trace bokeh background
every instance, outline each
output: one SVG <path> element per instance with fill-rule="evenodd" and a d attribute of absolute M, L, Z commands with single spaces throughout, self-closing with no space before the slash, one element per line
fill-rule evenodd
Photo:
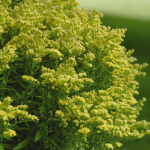
<path fill-rule="evenodd" d="M 141 111 L 139 116 L 138 116 L 137 120 L 145 120 L 150 122 L 150 0 L 75 0 L 80 3 L 78 7 L 79 8 L 87 8 L 87 11 L 91 12 L 94 6 L 99 12 L 103 14 L 103 18 L 101 18 L 102 24 L 102 25 L 109 26 L 112 28 L 127 28 L 125 35 L 124 42 L 121 44 L 126 47 L 127 50 L 132 49 L 136 50 L 135 51 L 132 55 L 132 56 L 137 58 L 136 64 L 137 63 L 145 63 L 145 62 L 149 64 L 149 66 L 145 69 L 142 71 L 146 72 L 146 77 L 137 77 L 136 79 L 139 83 L 139 95 L 135 95 L 136 100 L 141 100 L 144 96 L 147 100 Z M 131 150 L 150 150 L 150 136 L 146 136 L 145 138 L 127 143 L 123 144 L 125 148 Z M 118 149 L 123 150 L 123 148 Z"/>

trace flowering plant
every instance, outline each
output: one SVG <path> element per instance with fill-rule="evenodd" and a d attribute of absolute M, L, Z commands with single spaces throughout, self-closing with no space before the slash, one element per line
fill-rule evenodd
<path fill-rule="evenodd" d="M 139 101 L 134 98 L 134 94 L 138 94 L 138 83 L 134 78 L 139 75 L 146 75 L 141 71 L 148 65 L 145 63 L 141 65 L 133 62 L 137 59 L 131 56 L 134 50 L 126 51 L 125 47 L 121 46 L 126 29 L 112 29 L 103 25 L 100 20 L 101 14 L 94 8 L 91 14 L 84 8 L 80 9 L 76 7 L 79 4 L 73 0 L 53 0 L 49 1 L 41 0 L 24 0 L 17 2 L 9 0 L 1 0 L 0 3 L 0 93 L 0 99 L 3 100 L 0 104 L 0 113 L 1 125 L 0 123 L 1 141 L 0 146 L 4 148 L 19 149 L 59 149 L 66 150 L 83 148 L 87 150 L 93 149 L 98 150 L 116 149 L 122 146 L 122 141 L 141 138 L 147 134 L 150 134 L 150 123 L 143 120 L 138 122 L 136 118 L 143 105 L 145 98 Z M 26 111 L 18 109 L 27 109 Z M 15 122 L 19 118 L 18 123 Z"/>

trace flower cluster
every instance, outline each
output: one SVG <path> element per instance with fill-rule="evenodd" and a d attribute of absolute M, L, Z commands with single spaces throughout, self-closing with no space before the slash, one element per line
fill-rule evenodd
<path fill-rule="evenodd" d="M 12 101 L 9 96 L 0 103 L 0 118 L 7 127 L 9 124 L 9 120 L 18 117 L 23 120 L 30 119 L 37 122 L 39 117 L 42 121 L 38 124 L 40 129 L 42 128 L 50 138 L 41 138 L 45 140 L 41 142 L 48 148 L 54 147 L 58 150 L 58 145 L 61 145 L 60 149 L 72 149 L 70 148 L 65 148 L 69 145 L 63 143 L 71 142 L 70 146 L 77 141 L 78 146 L 82 141 L 78 141 L 84 137 L 87 145 L 81 145 L 85 148 L 88 145 L 101 150 L 113 149 L 122 146 L 121 141 L 125 139 L 138 139 L 150 133 L 149 128 L 150 124 L 145 121 L 137 121 L 136 118 L 145 102 L 145 98 L 137 102 L 133 95 L 138 94 L 137 88 L 139 84 L 134 77 L 146 74 L 142 70 L 148 65 L 145 63 L 141 65 L 134 63 L 137 59 L 131 56 L 134 50 L 127 51 L 124 47 L 120 45 L 123 40 L 126 29 L 112 29 L 103 25 L 100 19 L 102 16 L 95 8 L 91 13 L 84 9 L 80 9 L 76 7 L 79 3 L 74 0 L 53 0 L 49 1 L 41 0 L 25 0 L 13 7 L 13 3 L 9 0 L 0 0 L 0 74 L 4 80 L 0 78 L 0 82 L 10 82 L 9 86 L 2 84 L 0 93 L 2 97 L 6 97 L 8 93 L 6 89 L 10 88 L 17 92 L 16 96 L 13 92 L 9 93 L 16 98 L 15 102 L 18 106 L 14 107 L 8 104 Z M 2 133 L 6 137 L 12 137 L 16 135 L 15 131 L 8 129 Z M 25 111 L 28 105 L 20 105 L 22 98 L 24 103 L 28 104 L 29 112 Z M 49 132 L 54 132 L 54 134 L 48 135 Z M 32 111 L 35 115 L 30 115 Z"/>
<path fill-rule="evenodd" d="M 8 96 L 1 102 L 0 100 L 0 122 L 1 122 L 0 124 L 1 130 L 3 133 L 4 138 L 9 139 L 7 138 L 11 138 L 15 136 L 16 136 L 16 132 L 14 130 L 10 129 L 9 128 L 10 124 L 9 122 L 14 119 L 16 120 L 17 116 L 20 120 L 24 120 L 28 121 L 30 120 L 35 121 L 39 121 L 38 117 L 37 117 L 34 115 L 29 114 L 27 113 L 29 112 L 25 111 L 23 111 L 29 107 L 26 105 L 18 105 L 17 107 L 13 107 L 13 106 L 9 104 L 14 100 L 10 99 L 12 98 Z M 4 131 L 1 129 L 5 128 L 5 130 Z"/>

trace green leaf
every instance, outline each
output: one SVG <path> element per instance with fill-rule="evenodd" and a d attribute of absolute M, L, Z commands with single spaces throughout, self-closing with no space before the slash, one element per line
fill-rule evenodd
<path fill-rule="evenodd" d="M 42 136 L 42 134 L 40 130 L 39 129 L 36 133 L 35 140 L 35 142 L 41 138 Z"/>
<path fill-rule="evenodd" d="M 34 89 L 32 90 L 28 93 L 27 92 L 27 97 L 33 96 Z M 26 94 L 26 93 L 25 92 L 25 94 Z"/>
<path fill-rule="evenodd" d="M 19 94 L 19 93 L 15 91 L 16 95 L 21 99 L 22 99 L 22 95 Z"/>
<path fill-rule="evenodd" d="M 30 140 L 28 138 L 24 140 L 16 146 L 13 150 L 15 150 L 23 148 L 29 144 Z"/>
<path fill-rule="evenodd" d="M 42 99 L 42 96 L 34 96 L 41 99 Z"/>
<path fill-rule="evenodd" d="M 61 121 L 58 119 L 50 118 L 46 121 L 49 123 L 57 123 Z"/>

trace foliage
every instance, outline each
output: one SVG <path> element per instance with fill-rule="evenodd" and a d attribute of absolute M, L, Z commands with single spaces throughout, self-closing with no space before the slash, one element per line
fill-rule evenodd
<path fill-rule="evenodd" d="M 133 62 L 137 59 L 131 56 L 134 50 L 126 51 L 125 47 L 121 46 L 126 29 L 112 29 L 103 25 L 100 20 L 101 14 L 95 9 L 89 14 L 86 9 L 80 9 L 76 7 L 79 4 L 73 0 L 54 0 L 50 1 L 40 0 L 23 0 L 22 2 L 14 3 L 9 0 L 1 1 L 0 8 L 0 85 L 0 100 L 5 100 L 0 103 L 0 109 L 4 114 L 1 118 L 2 126 L 10 131 L 7 135 L 9 140 L 5 138 L 6 132 L 1 129 L 2 138 L 0 146 L 4 148 L 15 149 L 48 149 L 55 150 L 59 149 L 66 150 L 82 148 L 88 150 L 94 149 L 99 150 L 115 149 L 122 146 L 122 141 L 138 139 L 150 133 L 150 123 L 143 120 L 138 122 L 136 118 L 143 105 L 145 98 L 139 101 L 134 98 L 134 94 L 138 94 L 138 83 L 134 77 L 146 74 L 141 71 L 148 65 L 145 63 L 141 65 Z M 8 105 L 8 109 L 4 104 L 6 99 L 12 99 L 12 106 Z M 22 116 L 16 124 L 18 110 Z M 27 111 L 19 111 L 19 108 L 28 108 Z M 6 116 L 11 119 L 5 124 Z M 33 121 L 29 122 L 30 117 Z M 25 119 L 22 122 L 21 118 Z"/>

